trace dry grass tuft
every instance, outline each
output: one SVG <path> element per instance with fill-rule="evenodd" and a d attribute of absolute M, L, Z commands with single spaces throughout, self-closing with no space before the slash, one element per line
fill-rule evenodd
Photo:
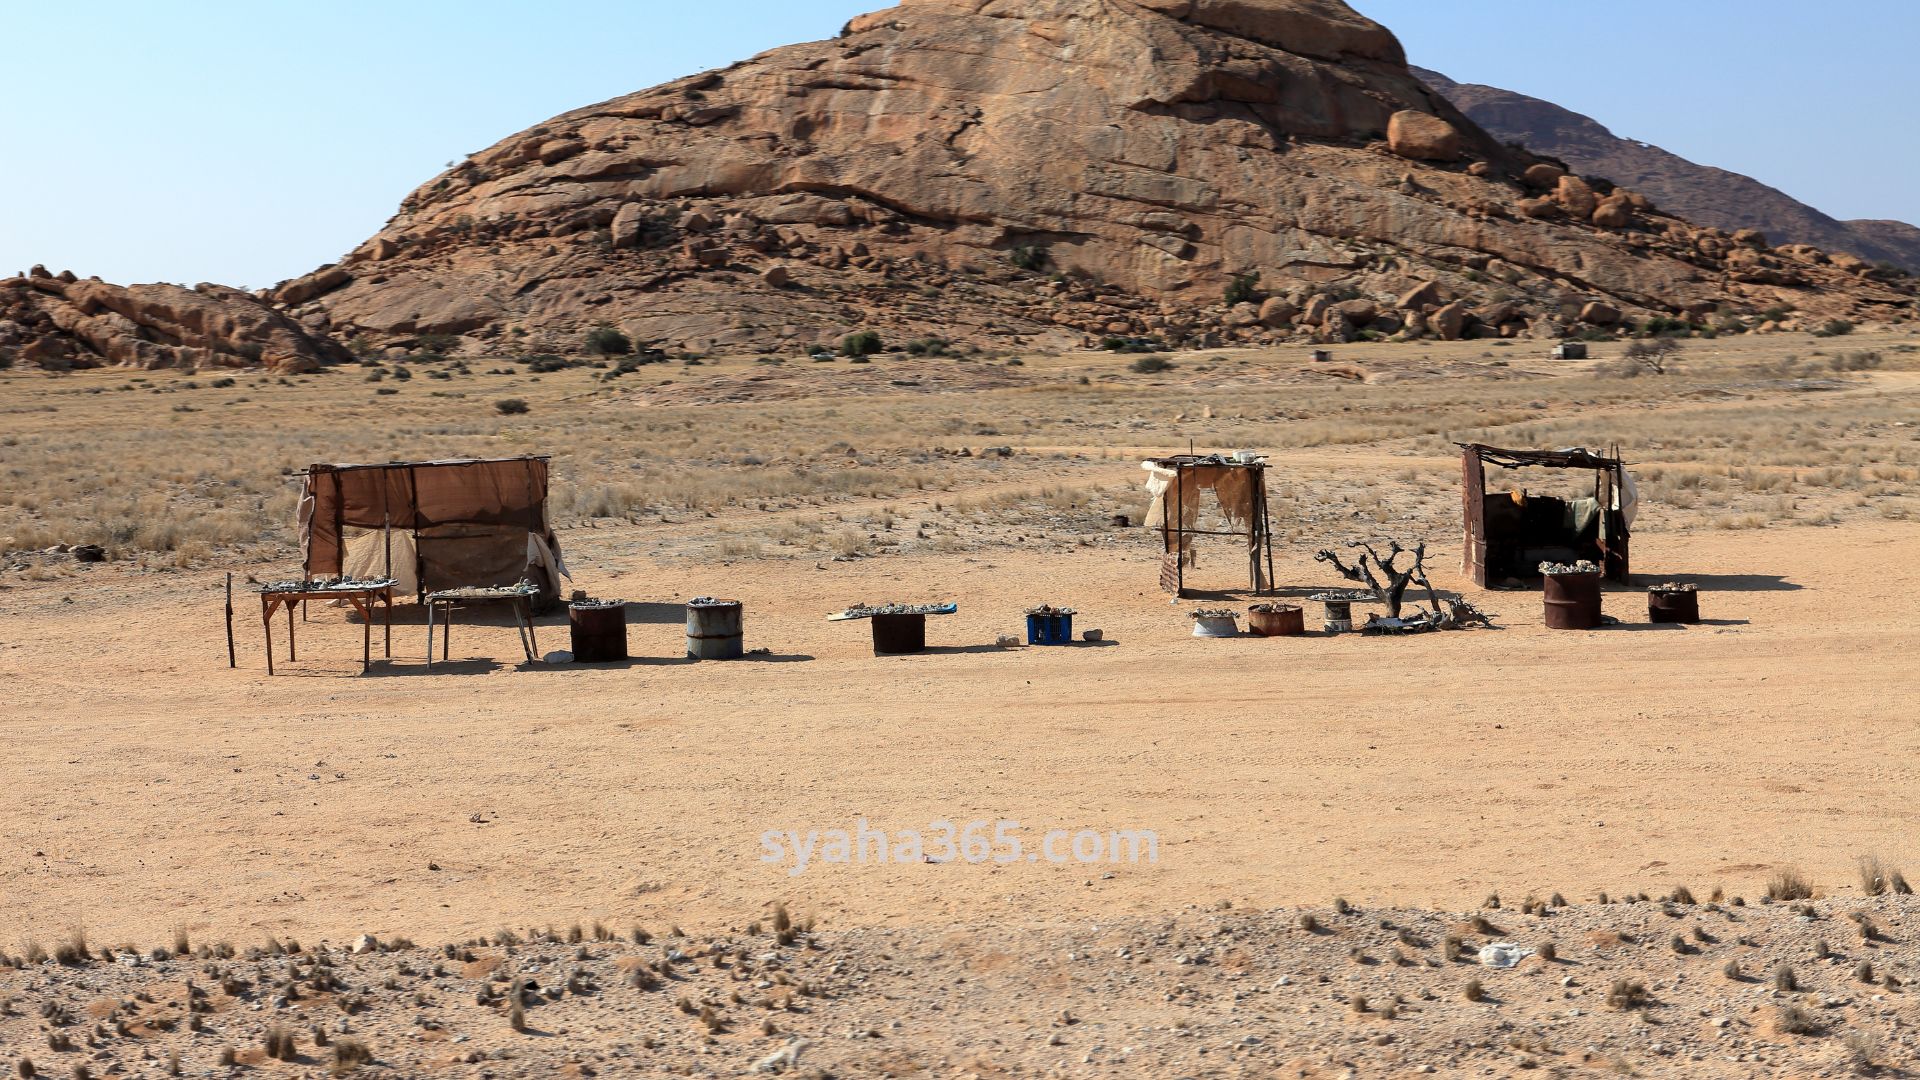
<path fill-rule="evenodd" d="M 1799 1035 L 1813 1034 L 1819 1030 L 1818 1020 L 1810 1011 L 1793 1002 L 1777 1007 L 1775 1013 L 1775 1026 L 1780 1033 Z"/>
<path fill-rule="evenodd" d="M 1796 868 L 1789 867 L 1778 870 L 1767 880 L 1765 894 L 1768 899 L 1778 902 L 1805 900 L 1813 898 L 1813 889 Z"/>
<path fill-rule="evenodd" d="M 1796 992 L 1799 988 L 1799 983 L 1795 971 L 1789 964 L 1782 962 L 1773 969 L 1771 979 L 1774 988 L 1782 992 Z"/>
<path fill-rule="evenodd" d="M 1863 942 L 1872 942 L 1881 937 L 1880 930 L 1869 915 L 1863 911 L 1853 911 L 1847 916 L 1849 921 L 1853 922 Z"/>
<path fill-rule="evenodd" d="M 1626 1011 L 1643 1008 L 1651 1004 L 1651 997 L 1644 982 L 1625 978 L 1616 978 L 1611 984 L 1605 1000 L 1607 1007 L 1621 1011 Z"/>
<path fill-rule="evenodd" d="M 1738 960 L 1730 958 L 1722 968 L 1722 973 L 1725 978 L 1731 981 L 1744 981 L 1745 976 Z"/>
<path fill-rule="evenodd" d="M 1867 1032 L 1855 1031 L 1848 1033 L 1843 1042 L 1849 1067 L 1857 1073 L 1866 1074 L 1877 1072 L 1880 1066 L 1882 1051 L 1879 1041 Z"/>
<path fill-rule="evenodd" d="M 1550 939 L 1540 943 L 1536 950 L 1536 954 L 1544 961 L 1550 963 L 1554 962 L 1558 959 L 1556 943 Z"/>
<path fill-rule="evenodd" d="M 1865 896 L 1910 895 L 1912 891 L 1899 869 L 1887 866 L 1879 856 L 1861 856 L 1857 862 L 1862 891 Z"/>
<path fill-rule="evenodd" d="M 351 1072 L 362 1065 L 373 1063 L 375 1059 L 370 1047 L 360 1040 L 351 1038 L 342 1038 L 334 1042 L 331 1067 L 332 1076 L 341 1076 Z"/>
<path fill-rule="evenodd" d="M 268 1028 L 264 1038 L 264 1052 L 269 1059 L 289 1062 L 297 1060 L 298 1056 L 295 1037 L 292 1031 L 277 1025 Z"/>
<path fill-rule="evenodd" d="M 54 958 L 59 964 L 70 966 L 81 964 L 93 959 L 83 927 L 76 927 L 71 930 L 67 939 L 55 946 Z"/>
<path fill-rule="evenodd" d="M 1694 896 L 1686 886 L 1682 885 L 1674 888 L 1667 899 L 1672 903 L 1683 905 L 1695 905 L 1697 902 Z"/>
<path fill-rule="evenodd" d="M 1463 990 L 1463 997 L 1470 1002 L 1481 1002 L 1485 1000 L 1485 991 L 1482 983 L 1478 978 L 1468 980 Z"/>

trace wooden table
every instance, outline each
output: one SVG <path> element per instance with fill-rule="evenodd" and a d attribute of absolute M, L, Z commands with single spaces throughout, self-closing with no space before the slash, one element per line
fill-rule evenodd
<path fill-rule="evenodd" d="M 294 609 L 310 600 L 343 600 L 363 618 L 363 673 L 370 669 L 372 610 L 374 603 L 384 604 L 384 649 L 386 658 L 391 658 L 391 631 L 395 581 L 368 581 L 331 584 L 305 583 L 297 587 L 263 587 L 260 592 L 265 635 L 268 673 L 273 674 L 272 618 L 283 607 L 288 615 L 289 661 L 297 660 Z"/>
<path fill-rule="evenodd" d="M 426 596 L 428 642 L 427 665 L 432 666 L 435 613 L 439 609 L 442 629 L 441 660 L 449 660 L 450 628 L 453 610 L 496 604 L 511 605 L 527 661 L 531 663 L 537 660 L 537 641 L 534 635 L 532 601 L 537 592 L 529 586 L 525 589 L 461 588 L 436 591 Z"/>

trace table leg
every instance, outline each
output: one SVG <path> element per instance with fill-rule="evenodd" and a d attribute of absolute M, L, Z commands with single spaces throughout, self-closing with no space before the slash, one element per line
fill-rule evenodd
<path fill-rule="evenodd" d="M 294 604 L 289 604 L 287 610 L 289 625 L 289 638 L 290 662 L 297 661 L 295 637 Z"/>
<path fill-rule="evenodd" d="M 265 633 L 267 669 L 270 676 L 274 675 L 273 656 L 273 647 L 271 636 L 273 609 L 267 602 L 263 600 L 263 625 Z"/>
<path fill-rule="evenodd" d="M 442 633 L 442 661 L 450 661 L 450 637 L 451 615 L 456 608 L 450 605 L 442 613 L 441 625 Z"/>
<path fill-rule="evenodd" d="M 358 604 L 363 620 L 363 674 L 370 670 L 371 620 L 372 599 L 370 598 Z"/>
<path fill-rule="evenodd" d="M 384 594 L 384 611 L 385 615 L 384 632 L 385 641 L 384 645 L 386 658 L 390 660 L 392 656 L 391 649 L 391 642 L 393 595 L 389 588 Z"/>
<path fill-rule="evenodd" d="M 527 633 L 531 648 L 530 659 L 538 659 L 539 653 L 534 627 L 534 612 L 530 600 L 525 602 L 526 612 Z"/>
<path fill-rule="evenodd" d="M 430 602 L 426 605 L 427 625 L 427 644 L 426 659 L 427 665 L 430 669 L 433 662 L 434 634 L 435 605 Z"/>

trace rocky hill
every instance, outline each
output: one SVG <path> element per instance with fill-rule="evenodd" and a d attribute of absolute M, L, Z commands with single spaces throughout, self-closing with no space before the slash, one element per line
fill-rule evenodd
<path fill-rule="evenodd" d="M 273 295 L 310 327 L 401 346 L 423 334 L 466 335 L 476 348 L 566 348 L 591 326 L 611 323 L 661 348 L 789 350 L 868 327 L 894 341 L 932 335 L 1006 345 L 1076 345 L 1110 335 L 1152 335 L 1189 345 L 1364 334 L 1546 336 L 1653 314 L 1712 319 L 1796 309 L 1799 319 L 1905 320 L 1915 313 L 1910 283 L 1878 279 L 1861 261 L 1684 222 L 1639 192 L 1567 176 L 1481 129 L 1411 72 L 1392 33 L 1332 0 L 909 0 L 851 22 L 836 39 L 776 49 L 742 63 L 564 114 L 475 154 L 410 194 L 388 226 L 343 260 L 283 286 Z"/>
<path fill-rule="evenodd" d="M 224 286 L 203 284 L 191 289 L 165 284 L 118 286 L 64 272 L 53 274 L 38 266 L 25 274 L 0 280 L 0 368 L 17 364 L 51 370 L 112 366 L 151 368 L 263 367 L 285 373 L 310 370 L 325 362 L 346 359 L 350 354 L 323 335 L 311 333 L 254 295 Z"/>
<path fill-rule="evenodd" d="M 1523 143 L 1531 150 L 1561 159 L 1579 173 L 1604 176 L 1643 192 L 1666 209 L 1695 223 L 1732 231 L 1755 229 L 1777 242 L 1807 244 L 1874 262 L 1887 262 L 1920 271 L 1920 229 L 1900 221 L 1838 220 L 1748 176 L 1696 163 L 1658 147 L 1618 136 L 1598 121 L 1544 100 L 1486 85 L 1458 83 L 1439 73 L 1415 67 L 1415 73 L 1498 139 Z"/>

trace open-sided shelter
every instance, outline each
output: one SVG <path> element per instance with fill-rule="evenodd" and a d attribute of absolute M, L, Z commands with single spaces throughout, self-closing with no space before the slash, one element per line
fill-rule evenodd
<path fill-rule="evenodd" d="M 1273 577 L 1273 562 L 1265 461 L 1243 456 L 1185 454 L 1143 462 L 1151 504 L 1144 525 L 1161 533 L 1163 556 L 1160 582 L 1163 589 L 1177 597 L 1186 595 L 1185 570 L 1197 564 L 1196 538 L 1204 536 L 1233 537 L 1243 542 L 1250 587 L 1255 593 L 1269 590 Z M 1222 528 L 1209 528 L 1203 518 L 1210 494 Z"/>
<path fill-rule="evenodd" d="M 1629 541 L 1638 501 L 1634 486 L 1617 452 L 1609 457 L 1581 449 L 1557 450 L 1509 450 L 1478 444 L 1460 444 L 1463 453 L 1464 569 L 1480 587 L 1536 584 L 1542 579 L 1538 567 L 1543 562 L 1572 563 L 1584 560 L 1600 565 L 1609 580 L 1626 581 L 1629 571 Z M 1593 493 L 1570 498 L 1521 490 L 1488 492 L 1485 468 L 1490 465 L 1506 469 L 1537 468 L 1591 473 Z"/>
<path fill-rule="evenodd" d="M 547 519 L 548 460 L 540 455 L 505 459 L 408 462 L 363 465 L 315 464 L 308 469 L 298 512 L 306 576 L 390 577 L 398 581 L 397 591 L 422 595 L 439 589 L 512 585 L 524 579 L 534 583 L 548 603 L 558 598 L 560 577 L 568 576 Z"/>

